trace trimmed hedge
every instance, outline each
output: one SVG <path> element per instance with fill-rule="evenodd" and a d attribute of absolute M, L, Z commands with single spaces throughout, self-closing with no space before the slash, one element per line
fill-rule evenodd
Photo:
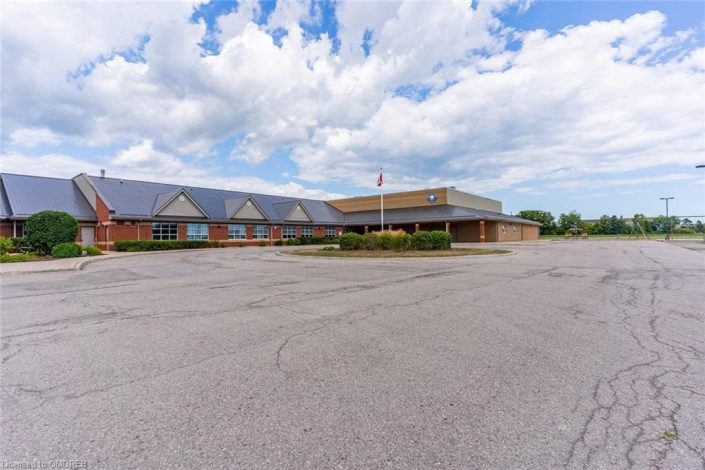
<path fill-rule="evenodd" d="M 340 238 L 340 250 L 393 250 L 397 251 L 414 250 L 443 250 L 450 249 L 451 245 L 451 235 L 442 231 L 420 231 L 410 235 L 401 230 L 396 231 L 373 232 L 362 235 L 351 232 L 343 234 Z"/>
<path fill-rule="evenodd" d="M 443 250 L 450 249 L 451 247 L 452 238 L 450 234 L 444 231 L 431 231 L 432 241 L 432 250 Z"/>
<path fill-rule="evenodd" d="M 116 251 L 123 252 L 159 251 L 186 249 L 213 248 L 221 247 L 219 241 L 201 240 L 126 240 L 124 241 L 115 241 L 115 247 Z"/>
<path fill-rule="evenodd" d="M 85 251 L 88 256 L 96 256 L 101 255 L 103 254 L 101 250 L 94 246 L 85 246 L 87 247 L 83 247 L 83 251 Z"/>
<path fill-rule="evenodd" d="M 50 253 L 55 245 L 63 243 L 72 243 L 75 241 L 79 227 L 77 220 L 68 213 L 55 211 L 41 211 L 30 216 L 25 225 L 25 239 L 32 248 L 37 250 L 41 254 L 46 254 Z"/>
<path fill-rule="evenodd" d="M 80 257 L 82 253 L 82 249 L 81 246 L 75 243 L 61 243 L 54 246 L 51 251 L 51 256 L 55 258 L 67 258 Z"/>
<path fill-rule="evenodd" d="M 340 249 L 343 250 L 360 250 L 365 248 L 364 237 L 361 235 L 353 232 L 343 233 L 339 239 Z"/>
<path fill-rule="evenodd" d="M 339 239 L 334 237 L 297 237 L 299 238 L 287 239 L 287 245 L 292 245 L 296 246 L 301 245 L 310 245 L 333 244 L 338 244 Z"/>

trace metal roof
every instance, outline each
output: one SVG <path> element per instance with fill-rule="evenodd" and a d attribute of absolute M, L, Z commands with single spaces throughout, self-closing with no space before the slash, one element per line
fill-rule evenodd
<path fill-rule="evenodd" d="M 12 214 L 11 210 L 2 179 L 2 176 L 0 176 L 0 218 L 7 218 Z"/>
<path fill-rule="evenodd" d="M 301 204 L 314 224 L 339 225 L 372 225 L 380 223 L 380 213 L 376 210 L 349 213 L 345 214 L 324 201 L 214 189 L 110 178 L 87 176 L 90 182 L 111 209 L 111 216 L 115 218 L 131 218 L 154 219 L 154 211 L 160 208 L 181 191 L 185 192 L 212 221 L 228 221 L 247 199 L 251 198 L 269 221 L 275 223 L 283 223 L 297 204 Z M 81 220 L 96 220 L 96 214 L 73 180 L 2 173 L 0 177 L 0 218 L 23 218 L 42 210 L 64 211 Z M 387 209 L 384 213 L 385 223 L 396 224 L 450 221 L 489 220 L 539 225 L 539 223 L 500 213 L 449 205 L 433 205 L 433 206 L 396 209 Z"/>
<path fill-rule="evenodd" d="M 487 220 L 513 222 L 526 224 L 539 225 L 539 223 L 505 214 L 450 205 L 433 206 L 392 209 L 384 210 L 384 220 L 386 224 L 398 224 L 430 222 Z M 380 223 L 380 211 L 370 211 L 354 212 L 345 214 L 345 225 L 374 225 Z"/>
<path fill-rule="evenodd" d="M 271 222 L 281 222 L 289 213 L 282 215 L 277 207 L 282 205 L 292 207 L 300 201 L 313 219 L 313 223 L 324 224 L 343 224 L 343 213 L 323 201 L 214 189 L 110 178 L 87 176 L 99 192 L 114 209 L 113 217 L 122 218 L 152 218 L 152 212 L 158 199 L 163 200 L 163 194 L 173 194 L 183 189 L 212 220 L 228 220 L 233 203 L 225 203 L 229 200 L 242 200 L 250 196 Z"/>
<path fill-rule="evenodd" d="M 0 204 L 0 209 L 3 217 L 22 219 L 44 210 L 52 210 L 65 212 L 80 220 L 97 220 L 95 212 L 82 193 L 72 180 L 33 176 L 2 173 L 0 177 L 3 188 Z"/>

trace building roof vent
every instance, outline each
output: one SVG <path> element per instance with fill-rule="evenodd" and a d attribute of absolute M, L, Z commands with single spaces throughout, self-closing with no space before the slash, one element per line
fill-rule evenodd
<path fill-rule="evenodd" d="M 103 180 L 105 178 L 105 174 L 106 170 L 104 169 L 100 169 L 100 176 Z"/>

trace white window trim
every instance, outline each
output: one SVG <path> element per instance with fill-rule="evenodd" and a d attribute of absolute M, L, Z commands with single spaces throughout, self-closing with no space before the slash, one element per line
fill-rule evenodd
<path fill-rule="evenodd" d="M 151 224 L 152 232 L 152 240 L 163 241 L 178 240 L 178 223 L 164 222 L 155 222 Z M 160 227 L 160 233 L 159 238 L 155 238 L 155 225 L 164 226 L 168 225 L 176 227 L 175 234 L 175 238 L 171 238 L 172 232 L 171 228 L 168 230 L 169 232 L 168 238 L 164 238 L 163 234 L 164 230 Z"/>
<path fill-rule="evenodd" d="M 267 225 L 258 224 L 252 226 L 252 239 L 259 240 L 268 240 L 270 235 L 269 234 L 269 226 Z M 265 237 L 261 237 L 256 233 L 257 229 L 257 227 L 263 227 L 267 230 L 266 231 Z"/>
<path fill-rule="evenodd" d="M 246 233 L 247 232 L 245 224 L 228 224 L 228 240 L 245 240 L 247 236 Z M 242 228 L 242 232 L 241 234 L 237 233 L 238 236 L 231 236 L 232 232 L 231 231 L 231 227 L 240 227 Z"/>
<path fill-rule="evenodd" d="M 206 223 L 187 223 L 186 232 L 186 240 L 197 240 L 201 241 L 205 240 L 209 240 L 209 225 Z M 189 234 L 189 228 L 198 226 L 198 234 Z M 203 238 L 202 230 L 205 226 L 205 238 Z"/>

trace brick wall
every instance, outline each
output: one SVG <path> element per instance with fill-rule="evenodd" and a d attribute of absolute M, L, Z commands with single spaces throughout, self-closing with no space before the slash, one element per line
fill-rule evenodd
<path fill-rule="evenodd" d="M 209 224 L 209 240 L 228 240 L 228 225 L 213 224 Z"/>
<path fill-rule="evenodd" d="M 4 221 L 0 223 L 0 236 L 2 236 L 10 238 L 15 237 L 13 225 L 13 221 Z M 22 237 L 24 234 L 24 221 L 16 221 L 16 237 Z"/>

